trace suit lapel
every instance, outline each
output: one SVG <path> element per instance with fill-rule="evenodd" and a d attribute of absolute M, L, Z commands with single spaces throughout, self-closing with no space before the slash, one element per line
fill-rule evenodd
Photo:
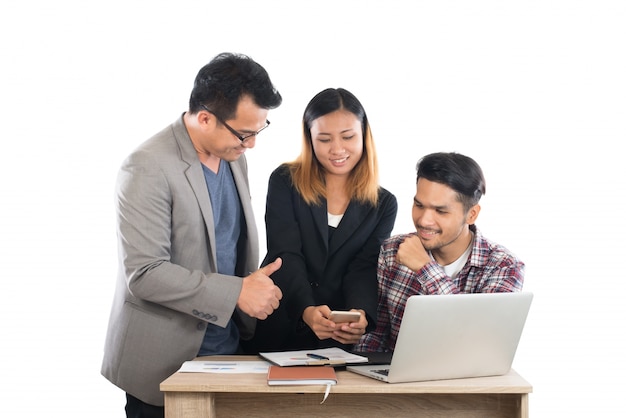
<path fill-rule="evenodd" d="M 324 243 L 325 249 L 328 253 L 329 246 L 328 241 L 328 222 L 327 207 L 327 203 L 324 198 L 321 205 L 312 205 L 311 210 L 316 227 L 319 233 L 322 238 L 322 242 Z"/>
<path fill-rule="evenodd" d="M 315 223 L 327 251 L 327 255 L 331 255 L 336 251 L 355 233 L 366 217 L 370 210 L 369 205 L 365 205 L 351 201 L 347 209 L 332 238 L 329 243 L 327 203 L 324 198 L 322 205 L 316 206 L 312 206 L 311 209 Z"/>
<path fill-rule="evenodd" d="M 351 201 L 350 203 L 329 244 L 329 254 L 331 254 L 343 245 L 358 229 L 363 222 L 369 211 L 369 206 L 364 205 Z"/>
<path fill-rule="evenodd" d="M 185 171 L 185 175 L 195 195 L 203 217 L 205 221 L 205 227 L 209 240 L 210 247 L 212 254 L 210 258 L 211 267 L 213 271 L 217 271 L 216 241 L 213 227 L 208 227 L 214 225 L 213 213 L 207 186 L 201 164 L 185 126 L 181 117 L 174 123 L 173 130 L 181 152 L 181 159 L 189 166 Z"/>

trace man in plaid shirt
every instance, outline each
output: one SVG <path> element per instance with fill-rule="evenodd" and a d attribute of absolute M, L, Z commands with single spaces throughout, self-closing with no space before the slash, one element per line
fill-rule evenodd
<path fill-rule="evenodd" d="M 397 338 L 407 299 L 413 295 L 510 292 L 521 291 L 523 286 L 525 264 L 506 248 L 485 238 L 474 225 L 480 211 L 479 200 L 485 193 L 485 181 L 481 167 L 472 159 L 459 153 L 434 153 L 423 157 L 417 165 L 417 184 L 412 215 L 417 232 L 393 236 L 383 242 L 378 260 L 378 297 L 377 324 L 375 330 L 363 336 L 354 347 L 354 351 L 393 351 Z"/>

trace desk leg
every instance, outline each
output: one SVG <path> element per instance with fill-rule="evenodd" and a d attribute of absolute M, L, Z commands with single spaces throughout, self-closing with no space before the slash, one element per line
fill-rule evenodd
<path fill-rule="evenodd" d="M 519 417 L 522 418 L 529 418 L 529 394 L 525 393 L 521 394 L 520 395 L 520 404 L 519 413 L 520 411 Z"/>
<path fill-rule="evenodd" d="M 216 417 L 215 400 L 215 395 L 211 393 L 177 392 L 165 392 L 164 396 L 165 404 L 165 418 L 192 418 L 201 417 L 212 418 Z"/>

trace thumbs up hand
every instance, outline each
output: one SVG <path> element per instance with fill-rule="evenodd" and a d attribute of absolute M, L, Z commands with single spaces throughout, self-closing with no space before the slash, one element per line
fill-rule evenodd
<path fill-rule="evenodd" d="M 273 281 L 269 276 L 282 267 L 282 259 L 278 258 L 271 263 L 252 273 L 243 279 L 242 287 L 237 304 L 241 310 L 253 317 L 261 320 L 265 319 L 279 306 L 279 302 L 282 298 L 282 293 L 279 287 L 275 285 Z"/>

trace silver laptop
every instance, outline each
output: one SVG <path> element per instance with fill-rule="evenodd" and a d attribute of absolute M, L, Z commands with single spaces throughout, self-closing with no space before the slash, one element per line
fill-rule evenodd
<path fill-rule="evenodd" d="M 440 295 L 419 295 L 410 297 L 407 302 L 391 363 L 387 365 L 349 365 L 346 370 L 391 383 L 463 378 L 506 374 L 510 370 L 534 294 L 530 292 L 514 292 L 510 293 L 487 293 Z"/>

